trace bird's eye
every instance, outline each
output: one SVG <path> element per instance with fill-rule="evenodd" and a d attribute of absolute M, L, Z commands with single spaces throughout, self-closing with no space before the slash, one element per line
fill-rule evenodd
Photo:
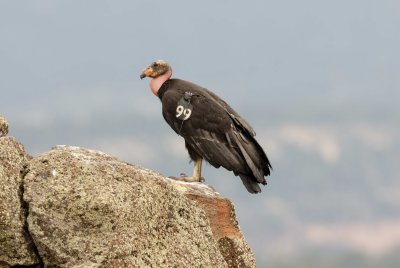
<path fill-rule="evenodd" d="M 152 66 L 155 66 L 153 67 L 158 66 L 158 63 L 157 62 L 153 62 Z"/>

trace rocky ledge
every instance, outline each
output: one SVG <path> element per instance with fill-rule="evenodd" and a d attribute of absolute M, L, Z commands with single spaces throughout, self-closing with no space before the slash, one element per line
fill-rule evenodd
<path fill-rule="evenodd" d="M 66 146 L 58 146 L 34 158 L 25 153 L 23 145 L 11 137 L 0 137 L 0 267 L 180 267 L 255 267 L 255 259 L 239 228 L 235 215 L 233 204 L 204 183 L 185 183 L 172 180 L 150 170 L 124 162 L 101 152 L 78 147 Z"/>

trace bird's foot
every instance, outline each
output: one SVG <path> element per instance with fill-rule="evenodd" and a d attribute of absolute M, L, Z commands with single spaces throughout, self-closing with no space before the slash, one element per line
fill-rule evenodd
<path fill-rule="evenodd" d="M 199 178 L 191 176 L 188 176 L 184 173 L 182 173 L 181 172 L 180 177 L 170 176 L 168 178 L 180 181 L 189 182 L 203 182 L 206 180 L 202 177 Z"/>

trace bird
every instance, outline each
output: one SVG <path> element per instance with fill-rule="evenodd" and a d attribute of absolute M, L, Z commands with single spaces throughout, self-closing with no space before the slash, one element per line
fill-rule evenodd
<path fill-rule="evenodd" d="M 211 91 L 196 84 L 182 79 L 172 78 L 172 68 L 165 60 L 158 60 L 153 62 L 141 72 L 140 79 L 147 77 L 151 78 L 149 86 L 154 95 L 160 99 L 162 104 L 162 115 L 170 127 L 180 136 L 184 138 L 186 148 L 190 158 L 194 163 L 193 177 L 184 174 L 179 177 L 172 178 L 188 182 L 200 182 L 205 180 L 201 175 L 202 167 L 202 161 L 204 160 L 216 168 L 223 167 L 229 171 L 233 171 L 234 175 L 240 177 L 242 182 L 249 193 L 261 193 L 259 184 L 267 185 L 265 177 L 270 175 L 272 168 L 271 164 L 265 152 L 255 138 L 256 134 L 251 125 L 223 100 Z"/>

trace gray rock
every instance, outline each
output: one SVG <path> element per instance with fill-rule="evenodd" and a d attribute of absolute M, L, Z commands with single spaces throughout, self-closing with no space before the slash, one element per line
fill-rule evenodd
<path fill-rule="evenodd" d="M 147 169 L 121 162 L 114 158 L 99 152 L 76 147 L 59 146 L 31 160 L 29 173 L 25 176 L 25 188 L 24 199 L 29 205 L 29 229 L 44 264 L 49 267 L 229 267 L 221 253 L 218 241 L 214 237 L 205 211 L 179 192 L 171 181 Z"/>
<path fill-rule="evenodd" d="M 188 183 L 171 180 L 149 170 L 122 162 L 103 153 L 78 147 L 58 146 L 34 159 L 25 153 L 23 146 L 11 137 L 0 137 L 0 268 L 17 266 L 38 267 L 255 267 L 254 257 L 241 232 L 236 219 L 233 204 L 204 183 Z"/>
<path fill-rule="evenodd" d="M 0 115 L 0 137 L 6 136 L 8 133 L 8 124 L 6 120 L 3 116 Z"/>
<path fill-rule="evenodd" d="M 240 267 L 245 268 L 256 267 L 255 257 L 245 239 L 239 227 L 237 220 L 233 203 L 228 199 L 222 196 L 205 183 L 188 183 L 177 181 L 172 181 L 175 189 L 176 189 L 192 200 L 200 207 L 204 210 L 208 218 L 213 234 L 214 238 L 218 241 L 219 249 L 222 255 L 230 268 Z"/>
<path fill-rule="evenodd" d="M 23 188 L 23 174 L 21 174 L 28 163 L 30 157 L 25 153 L 23 145 L 18 142 L 12 137 L 0 137 L 0 267 L 8 267 L 14 265 L 33 265 L 39 263 L 39 259 L 35 253 L 35 249 L 27 229 L 25 214 L 28 212 L 22 200 Z"/>

